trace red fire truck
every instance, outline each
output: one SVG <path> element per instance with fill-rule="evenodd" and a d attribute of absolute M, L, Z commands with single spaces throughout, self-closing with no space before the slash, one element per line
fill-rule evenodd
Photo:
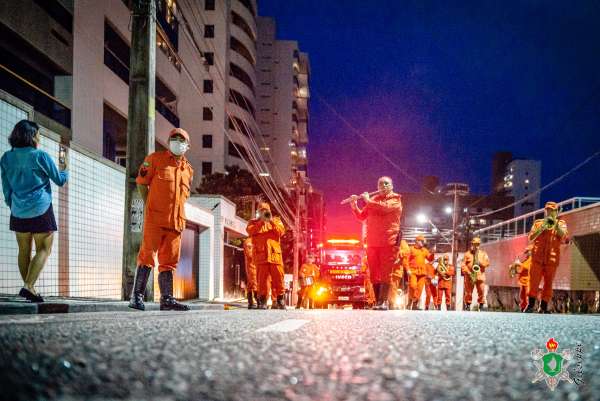
<path fill-rule="evenodd" d="M 356 239 L 329 239 L 320 247 L 320 277 L 314 289 L 313 298 L 316 307 L 326 308 L 330 305 L 342 306 L 349 305 L 356 309 L 362 309 L 367 305 L 366 276 L 366 266 L 364 262 L 365 251 L 360 241 Z"/>

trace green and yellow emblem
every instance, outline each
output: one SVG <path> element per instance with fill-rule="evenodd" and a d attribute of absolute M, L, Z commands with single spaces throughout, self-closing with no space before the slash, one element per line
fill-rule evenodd
<path fill-rule="evenodd" d="M 561 352 L 557 352 L 558 347 L 558 343 L 552 337 L 546 344 L 547 353 L 540 349 L 535 349 L 532 353 L 534 364 L 537 369 L 536 374 L 532 381 L 533 384 L 544 379 L 551 391 L 554 391 L 560 380 L 564 380 L 570 383 L 574 383 L 571 378 L 567 369 L 572 358 L 572 353 L 569 348 Z"/>

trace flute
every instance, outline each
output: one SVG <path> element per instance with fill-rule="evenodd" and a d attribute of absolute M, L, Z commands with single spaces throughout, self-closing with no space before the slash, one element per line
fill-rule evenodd
<path fill-rule="evenodd" d="M 347 198 L 343 200 L 342 200 L 340 204 L 343 205 L 351 202 L 352 200 L 352 196 Z M 378 190 L 369 193 L 369 196 L 373 196 L 378 194 L 381 192 Z"/>

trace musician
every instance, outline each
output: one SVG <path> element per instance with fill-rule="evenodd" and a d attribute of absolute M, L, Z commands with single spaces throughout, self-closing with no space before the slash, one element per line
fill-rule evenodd
<path fill-rule="evenodd" d="M 252 252 L 253 251 L 252 238 L 247 238 L 243 243 L 244 254 L 245 258 L 246 285 L 248 304 L 248 309 L 256 309 L 255 301 L 257 300 L 257 271 Z"/>
<path fill-rule="evenodd" d="M 426 263 L 426 268 L 425 289 L 426 295 L 425 306 L 425 310 L 429 310 L 430 304 L 433 300 L 434 310 L 436 305 L 437 289 L 437 282 L 436 272 L 434 267 L 432 263 Z"/>
<path fill-rule="evenodd" d="M 367 228 L 367 233 L 366 237 L 368 265 L 376 299 L 375 310 L 387 310 L 387 305 L 391 276 L 397 256 L 399 241 L 400 221 L 402 210 L 401 196 L 393 192 L 393 183 L 390 177 L 385 176 L 378 179 L 378 192 L 373 198 L 366 192 L 361 195 L 365 203 L 363 210 L 358 207 L 358 196 L 353 195 L 350 202 L 353 213 L 361 222 L 366 220 Z"/>
<path fill-rule="evenodd" d="M 547 202 L 545 205 L 545 219 L 539 219 L 535 221 L 529 234 L 529 240 L 532 244 L 532 250 L 529 294 L 528 305 L 525 312 L 530 313 L 534 311 L 535 303 L 539 289 L 539 286 L 542 276 L 544 280 L 544 285 L 541 296 L 540 313 L 551 313 L 548 309 L 548 303 L 552 297 L 552 285 L 559 262 L 560 258 L 560 244 L 567 241 L 567 227 L 565 221 L 558 219 L 558 205 L 554 202 Z"/>
<path fill-rule="evenodd" d="M 438 278 L 437 291 L 437 296 L 435 300 L 436 305 L 436 309 L 441 310 L 442 296 L 446 297 L 445 298 L 446 310 L 452 310 L 451 301 L 452 301 L 451 297 L 453 278 L 455 271 L 454 267 L 450 261 L 449 255 L 445 255 L 438 259 L 438 263 L 436 269 L 436 274 Z"/>
<path fill-rule="evenodd" d="M 485 274 L 485 270 L 490 264 L 489 258 L 486 252 L 479 249 L 481 241 L 479 237 L 474 237 L 471 242 L 471 248 L 465 253 L 461 269 L 461 271 L 464 277 L 464 310 L 470 310 L 470 306 L 472 301 L 473 288 L 477 288 L 478 297 L 479 311 L 483 309 L 485 302 L 484 294 Z"/>
<path fill-rule="evenodd" d="M 312 304 L 313 300 L 309 298 L 313 288 L 320 275 L 320 271 L 318 266 L 314 263 L 315 259 L 313 255 L 309 255 L 307 258 L 307 262 L 302 265 L 299 272 L 300 285 L 300 289 L 296 309 L 300 309 L 306 299 L 308 306 L 312 308 Z"/>
<path fill-rule="evenodd" d="M 520 289 L 519 297 L 520 299 L 520 309 L 523 313 L 527 307 L 528 303 L 528 296 L 530 280 L 531 258 L 531 251 L 532 247 L 530 244 L 526 249 L 525 253 L 526 259 L 522 262 L 517 265 L 516 272 L 518 276 L 518 281 Z"/>
<path fill-rule="evenodd" d="M 280 239 L 285 232 L 285 228 L 279 217 L 273 216 L 271 212 L 270 205 L 266 203 L 261 203 L 258 208 L 259 218 L 254 219 L 249 222 L 246 229 L 252 240 L 253 246 L 253 255 L 257 268 L 258 290 L 258 309 L 267 309 L 267 301 L 269 293 L 269 279 L 271 282 L 271 294 L 276 300 L 272 307 L 274 309 L 285 309 L 284 269 Z"/>
<path fill-rule="evenodd" d="M 408 257 L 410 252 L 410 248 L 408 244 L 405 240 L 401 240 L 394 269 L 392 273 L 388 298 L 389 300 L 390 309 L 399 309 L 398 291 L 403 285 L 405 271 L 408 269 Z"/>
<path fill-rule="evenodd" d="M 409 264 L 408 272 L 409 280 L 409 303 L 407 307 L 409 309 L 416 310 L 417 308 L 418 302 L 426 282 L 428 271 L 427 263 L 433 261 L 434 256 L 425 246 L 425 237 L 422 235 L 417 235 L 415 239 L 415 244 L 410 247 L 409 258 L 408 256 Z"/>

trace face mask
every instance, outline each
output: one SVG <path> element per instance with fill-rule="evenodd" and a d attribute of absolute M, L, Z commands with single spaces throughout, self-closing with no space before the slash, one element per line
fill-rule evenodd
<path fill-rule="evenodd" d="M 182 155 L 189 149 L 189 146 L 187 142 L 182 142 L 175 140 L 169 142 L 169 148 L 172 153 L 177 156 L 181 156 Z"/>

